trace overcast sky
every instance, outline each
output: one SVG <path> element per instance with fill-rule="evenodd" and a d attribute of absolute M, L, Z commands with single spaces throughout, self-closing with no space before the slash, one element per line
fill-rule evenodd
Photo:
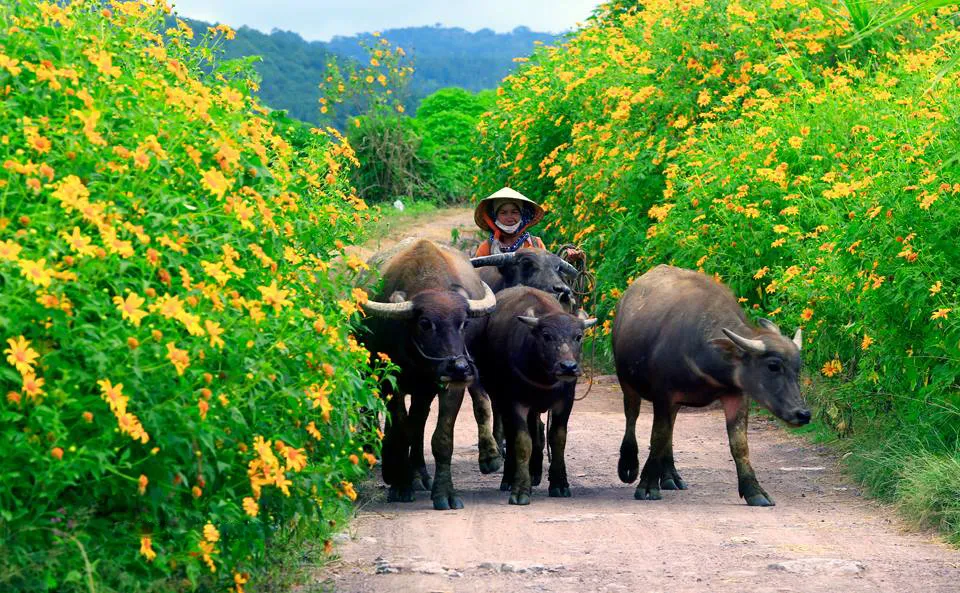
<path fill-rule="evenodd" d="M 408 0 L 403 2 L 390 0 L 172 0 L 176 12 L 182 16 L 205 21 L 223 23 L 236 27 L 244 25 L 269 33 L 274 28 L 296 32 L 308 40 L 328 41 L 335 35 L 348 36 L 363 32 L 380 31 L 391 28 L 440 24 L 449 27 L 461 27 L 470 31 L 486 28 L 499 32 L 507 32 L 518 26 L 526 26 L 535 31 L 557 33 L 574 28 L 588 17 L 601 0 Z"/>

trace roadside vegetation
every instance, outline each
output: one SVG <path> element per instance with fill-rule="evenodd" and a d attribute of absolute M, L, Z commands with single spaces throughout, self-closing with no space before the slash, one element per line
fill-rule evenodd
<path fill-rule="evenodd" d="M 0 389 L 0 441 L 0 590 L 74 592 L 268 589 L 307 553 L 330 550 L 330 535 L 351 512 L 357 483 L 374 463 L 381 436 L 364 415 L 382 408 L 377 385 L 390 367 L 356 344 L 350 320 L 366 296 L 350 289 L 358 260 L 336 266 L 344 244 L 361 239 L 372 214 L 348 182 L 356 155 L 340 133 L 330 128 L 309 130 L 271 114 L 251 97 L 256 84 L 241 65 L 214 59 L 233 31 L 220 26 L 191 41 L 192 29 L 182 24 L 166 29 L 164 3 L 74 1 L 70 3 L 7 2 L 0 5 L 0 156 L 5 174 L 0 184 Z"/>
<path fill-rule="evenodd" d="M 960 261 L 956 257 L 956 229 L 960 223 L 960 122 L 958 5 L 948 2 L 876 2 L 673 0 L 609 3 L 566 44 L 538 49 L 523 68 L 502 82 L 495 109 L 481 119 L 483 142 L 475 155 L 477 196 L 506 184 L 544 200 L 550 210 L 547 239 L 578 242 L 596 258 L 601 297 L 596 305 L 608 333 L 614 306 L 630 280 L 661 262 L 701 270 L 729 284 L 755 315 L 771 318 L 787 330 L 804 327 L 807 394 L 816 406 L 819 435 L 850 452 L 848 464 L 873 493 L 898 503 L 918 524 L 938 527 L 960 543 L 960 284 Z"/>

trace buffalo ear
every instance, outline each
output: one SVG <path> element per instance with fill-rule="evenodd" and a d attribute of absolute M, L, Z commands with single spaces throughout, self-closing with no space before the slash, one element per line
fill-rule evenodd
<path fill-rule="evenodd" d="M 407 300 L 407 296 L 405 291 L 398 290 L 392 293 L 389 298 L 389 302 L 394 303 L 401 303 Z"/>
<path fill-rule="evenodd" d="M 742 358 L 744 351 L 731 340 L 727 338 L 717 338 L 710 340 L 709 344 L 717 350 L 718 350 L 723 357 L 727 359 L 738 359 Z"/>
<path fill-rule="evenodd" d="M 536 328 L 539 324 L 539 320 L 537 317 L 529 316 L 521 316 L 517 316 L 518 320 L 532 328 Z"/>

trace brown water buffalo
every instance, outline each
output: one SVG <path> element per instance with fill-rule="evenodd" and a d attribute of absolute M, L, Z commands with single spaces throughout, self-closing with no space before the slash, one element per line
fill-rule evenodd
<path fill-rule="evenodd" d="M 414 474 L 418 471 L 423 482 L 431 483 L 423 459 L 423 432 L 432 399 L 440 392 L 439 419 L 431 443 L 437 469 L 430 493 L 436 510 L 463 508 L 463 503 L 453 486 L 450 468 L 453 444 L 453 429 L 466 386 L 476 378 L 476 368 L 466 348 L 464 334 L 471 319 L 485 316 L 495 307 L 496 301 L 491 289 L 482 282 L 465 255 L 427 240 L 404 241 L 389 253 L 375 256 L 370 260 L 378 265 L 382 281 L 364 307 L 367 313 L 364 344 L 372 352 L 385 352 L 400 368 L 396 389 L 387 388 L 389 420 L 382 450 L 382 470 L 384 481 L 390 486 L 388 497 L 391 501 L 412 501 Z M 404 393 L 411 395 L 410 410 L 406 409 Z M 489 446 L 500 460 L 490 434 Z"/>
<path fill-rule="evenodd" d="M 497 293 L 498 309 L 487 318 L 486 330 L 475 348 L 481 384 L 492 396 L 496 412 L 503 416 L 507 431 L 507 451 L 501 490 L 511 489 L 510 504 L 529 505 L 532 485 L 539 485 L 542 473 L 543 448 L 538 427 L 540 414 L 549 410 L 553 414 L 548 436 L 553 457 L 549 470 L 549 495 L 553 497 L 570 497 L 564 456 L 568 420 L 573 406 L 576 381 L 581 372 L 579 363 L 584 330 L 595 323 L 595 319 L 584 320 L 565 311 L 552 295 L 530 287 L 513 287 Z"/>
<path fill-rule="evenodd" d="M 723 403 L 730 446 L 737 470 L 739 494 L 751 506 L 773 506 L 773 500 L 761 487 L 749 462 L 747 439 L 748 398 L 752 398 L 790 425 L 806 425 L 812 417 L 801 396 L 799 384 L 801 333 L 799 329 L 792 341 L 782 335 L 773 323 L 762 319 L 758 328 L 750 325 L 730 289 L 702 274 L 661 264 L 636 280 L 624 294 L 617 307 L 612 336 L 617 375 L 623 391 L 626 426 L 618 466 L 619 479 L 628 484 L 636 480 L 639 464 L 635 427 L 642 398 L 653 402 L 654 414 L 649 456 L 641 472 L 634 498 L 644 500 L 661 499 L 660 491 L 687 488 L 675 466 L 672 441 L 676 413 L 680 405 L 703 406 L 719 399 Z"/>

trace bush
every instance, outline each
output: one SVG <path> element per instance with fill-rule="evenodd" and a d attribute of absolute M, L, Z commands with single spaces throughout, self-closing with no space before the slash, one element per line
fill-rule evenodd
<path fill-rule="evenodd" d="M 349 145 L 333 131 L 316 133 L 294 150 L 249 93 L 256 84 L 234 65 L 212 63 L 215 46 L 233 32 L 218 26 L 196 50 L 188 48 L 186 25 L 163 31 L 163 8 L 137 2 L 105 4 L 90 0 L 68 4 L 16 2 L 0 5 L 0 159 L 6 172 L 0 192 L 0 335 L 5 351 L 0 366 L 2 459 L 0 463 L 0 589 L 17 590 L 241 590 L 275 558 L 277 541 L 307 531 L 321 540 L 356 497 L 352 483 L 364 477 L 379 440 L 376 428 L 361 422 L 360 408 L 378 410 L 377 383 L 364 350 L 351 338 L 349 319 L 365 295 L 344 289 L 352 280 L 329 263 L 370 217 L 364 203 L 355 196 L 344 175 L 354 158 Z"/>
<path fill-rule="evenodd" d="M 960 326 L 956 321 L 960 275 L 953 234 L 960 222 L 960 162 L 955 155 L 960 144 L 956 6 L 930 10 L 946 3 L 849 3 L 700 0 L 687 2 L 614 2 L 565 46 L 541 50 L 499 89 L 498 109 L 480 123 L 485 139 L 478 162 L 485 191 L 506 183 L 545 200 L 549 209 L 548 238 L 578 241 L 591 253 L 605 256 L 597 271 L 602 294 L 597 312 L 608 316 L 628 281 L 661 262 L 713 273 L 732 287 L 747 307 L 790 329 L 803 325 L 810 397 L 816 401 L 820 426 L 837 437 L 853 437 L 857 473 L 866 479 L 876 468 L 900 501 L 906 489 L 896 486 L 905 476 L 871 462 L 880 442 L 893 438 L 916 444 L 914 454 L 956 459 L 960 444 Z M 955 472 L 958 464 L 936 462 L 937 472 Z M 960 493 L 934 489 L 924 500 Z M 939 524 L 958 533 L 952 518 Z"/>

